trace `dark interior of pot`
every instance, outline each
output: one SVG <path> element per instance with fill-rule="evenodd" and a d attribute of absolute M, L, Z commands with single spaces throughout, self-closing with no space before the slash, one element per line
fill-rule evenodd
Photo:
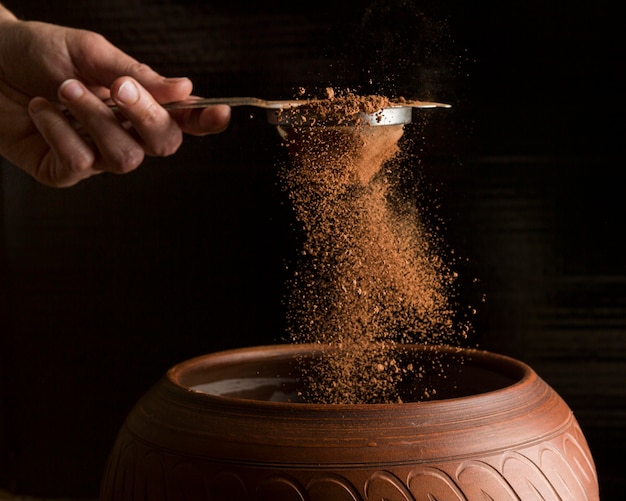
<path fill-rule="evenodd" d="M 199 358 L 196 364 L 193 360 L 185 368 L 170 375 L 177 384 L 195 391 L 207 394 L 238 399 L 278 402 L 309 403 L 302 395 L 308 394 L 305 385 L 324 356 L 324 351 L 318 349 L 298 350 L 294 349 L 270 354 L 260 353 L 244 360 L 221 358 L 219 353 L 211 355 L 208 359 Z M 398 359 L 400 366 L 407 368 L 397 380 L 396 389 L 401 401 L 405 403 L 429 400 L 438 400 L 470 396 L 505 388 L 514 384 L 528 375 L 530 368 L 516 360 L 491 353 L 474 350 L 460 350 L 456 348 L 413 346 L 397 349 L 392 355 Z"/>

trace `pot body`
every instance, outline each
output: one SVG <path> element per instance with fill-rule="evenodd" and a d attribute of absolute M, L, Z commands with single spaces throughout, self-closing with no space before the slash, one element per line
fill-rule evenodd
<path fill-rule="evenodd" d="M 517 360 L 484 351 L 412 346 L 403 348 L 405 356 L 420 359 L 437 357 L 448 369 L 439 399 L 395 404 L 324 405 L 293 402 L 289 394 L 298 381 L 298 361 L 315 353 L 315 347 L 307 345 L 281 345 L 233 350 L 201 356 L 174 366 L 134 407 L 120 431 L 110 455 L 102 481 L 101 501 L 248 501 L 469 500 L 599 500 L 598 484 L 593 460 L 580 427 L 568 406 L 531 368 Z"/>

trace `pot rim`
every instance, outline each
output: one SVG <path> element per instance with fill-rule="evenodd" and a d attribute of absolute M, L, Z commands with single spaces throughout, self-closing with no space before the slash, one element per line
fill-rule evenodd
<path fill-rule="evenodd" d="M 533 381 L 540 379 L 533 369 L 525 363 L 509 356 L 475 348 L 466 348 L 446 345 L 402 344 L 395 347 L 404 350 L 431 351 L 456 356 L 462 356 L 464 361 L 488 369 L 510 379 L 511 383 L 492 389 L 454 397 L 395 403 L 330 403 L 284 402 L 219 395 L 192 389 L 193 384 L 184 383 L 184 379 L 196 377 L 207 372 L 209 369 L 262 360 L 278 360 L 290 355 L 304 355 L 322 351 L 322 345 L 311 343 L 301 344 L 280 344 L 242 347 L 203 354 L 183 361 L 171 367 L 164 376 L 171 390 L 192 400 L 232 406 L 246 407 L 251 406 L 258 410 L 267 409 L 269 413 L 276 409 L 291 410 L 299 409 L 312 411 L 323 410 L 327 411 L 356 412 L 380 410 L 387 410 L 391 407 L 409 409 L 416 406 L 466 405 L 467 401 L 472 401 L 476 406 L 476 399 L 497 400 L 498 395 L 505 399 L 522 386 L 532 386 Z"/>
<path fill-rule="evenodd" d="M 165 450 L 176 451 L 182 447 L 187 455 L 219 457 L 223 461 L 245 461 L 247 465 L 270 461 L 284 464 L 287 449 L 290 464 L 319 465 L 328 463 L 329 451 L 335 450 L 343 454 L 342 464 L 362 464 L 364 450 L 376 455 L 381 464 L 405 464 L 433 456 L 445 444 L 447 458 L 469 457 L 476 452 L 485 453 L 485 443 L 504 443 L 488 450 L 494 454 L 503 447 L 528 447 L 562 433 L 573 423 L 573 414 L 559 395 L 527 365 L 515 359 L 482 350 L 443 346 L 401 345 L 405 349 L 434 350 L 464 355 L 464 364 L 472 364 L 471 369 L 457 371 L 454 365 L 449 366 L 462 379 L 451 379 L 463 392 L 463 396 L 402 403 L 336 404 L 274 401 L 213 394 L 192 388 L 197 385 L 236 378 L 264 377 L 293 369 L 294 354 L 320 349 L 320 345 L 289 344 L 239 348 L 197 356 L 173 366 L 136 405 L 125 423 L 125 430 L 143 442 L 156 443 Z M 444 363 L 460 359 L 441 358 Z"/>

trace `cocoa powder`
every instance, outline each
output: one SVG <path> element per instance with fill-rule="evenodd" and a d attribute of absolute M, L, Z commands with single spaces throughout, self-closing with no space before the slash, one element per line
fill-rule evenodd
<path fill-rule="evenodd" d="M 405 198 L 394 196 L 394 186 L 389 175 L 401 159 L 400 140 L 405 132 L 402 125 L 364 126 L 296 127 L 285 131 L 285 142 L 292 162 L 279 170 L 279 178 L 291 201 L 296 219 L 300 223 L 303 237 L 299 258 L 292 265 L 286 300 L 288 334 L 291 341 L 317 343 L 326 350 L 320 361 L 305 372 L 306 383 L 303 397 L 309 402 L 330 403 L 384 403 L 402 401 L 397 389 L 404 377 L 419 379 L 420 369 L 389 355 L 398 344 L 419 342 L 430 344 L 447 343 L 459 334 L 450 297 L 455 276 L 439 255 L 437 246 L 415 205 Z M 359 96 L 346 92 L 339 98 L 333 95 L 312 105 L 316 114 L 339 123 L 342 117 L 361 112 L 374 113 L 390 101 L 382 96 Z M 423 396 L 429 396 L 433 389 L 424 387 Z"/>

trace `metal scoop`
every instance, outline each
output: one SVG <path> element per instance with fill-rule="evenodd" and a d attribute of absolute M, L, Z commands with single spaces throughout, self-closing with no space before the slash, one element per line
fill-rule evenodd
<path fill-rule="evenodd" d="M 411 123 L 413 109 L 436 108 L 449 108 L 450 105 L 436 102 L 412 100 L 395 103 L 373 113 L 359 113 L 351 117 L 342 117 L 340 121 L 335 120 L 331 123 L 318 117 L 315 113 L 305 107 L 299 110 L 300 106 L 322 101 L 320 100 L 268 100 L 252 97 L 232 97 L 228 98 L 189 98 L 185 100 L 163 104 L 164 108 L 168 110 L 204 108 L 215 105 L 224 104 L 231 106 L 248 106 L 266 109 L 268 122 L 273 125 L 296 126 L 339 125 L 395 125 Z"/>

